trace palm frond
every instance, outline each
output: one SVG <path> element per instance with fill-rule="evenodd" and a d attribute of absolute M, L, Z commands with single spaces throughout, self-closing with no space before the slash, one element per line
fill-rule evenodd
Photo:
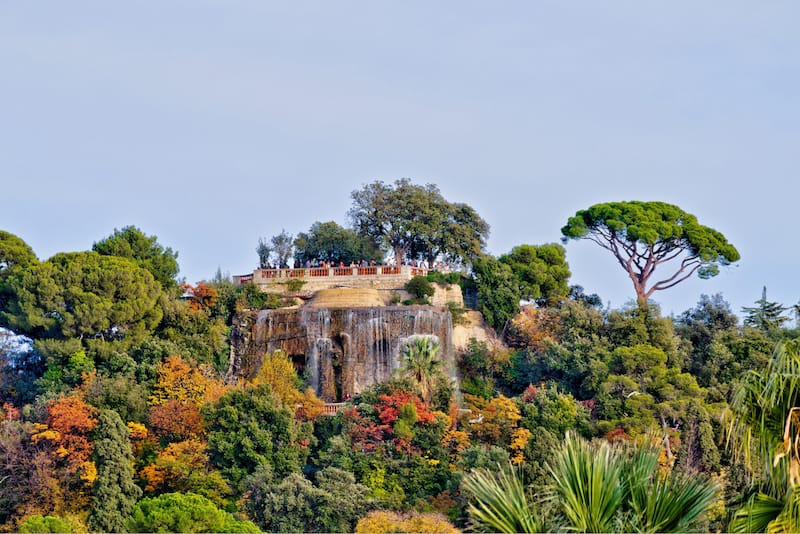
<path fill-rule="evenodd" d="M 615 518 L 623 503 L 626 491 L 622 483 L 624 464 L 619 454 L 606 442 L 596 446 L 568 432 L 563 446 L 550 470 L 553 481 L 554 498 L 557 506 L 572 529 L 584 532 L 609 532 L 614 530 Z"/>
<path fill-rule="evenodd" d="M 765 494 L 761 493 L 755 495 L 741 508 L 737 510 L 729 526 L 730 532 L 737 533 L 767 532 L 768 526 L 780 515 L 784 507 L 784 501 L 780 499 L 776 499 Z"/>
<path fill-rule="evenodd" d="M 525 489 L 518 471 L 513 465 L 504 470 L 498 466 L 498 471 L 490 471 L 484 468 L 474 470 L 468 474 L 462 483 L 462 488 L 471 495 L 468 511 L 474 527 L 488 532 L 517 533 L 545 532 L 544 522 Z"/>

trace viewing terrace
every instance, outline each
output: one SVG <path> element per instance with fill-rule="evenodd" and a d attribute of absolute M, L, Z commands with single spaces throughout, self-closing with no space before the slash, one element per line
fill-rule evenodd
<path fill-rule="evenodd" d="M 428 268 L 405 265 L 398 266 L 380 265 L 379 266 L 281 269 L 257 269 L 251 274 L 233 277 L 233 282 L 238 285 L 253 282 L 261 289 L 268 292 L 282 292 L 286 290 L 291 280 L 302 281 L 302 291 L 305 292 L 338 287 L 367 288 L 383 290 L 401 290 L 409 280 L 415 276 L 425 276 L 428 272 Z"/>

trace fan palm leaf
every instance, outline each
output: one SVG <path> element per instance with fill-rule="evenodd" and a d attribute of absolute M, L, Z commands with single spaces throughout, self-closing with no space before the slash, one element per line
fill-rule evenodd
<path fill-rule="evenodd" d="M 610 444 L 604 442 L 599 445 L 593 445 L 568 432 L 563 446 L 550 470 L 553 481 L 553 499 L 572 529 L 583 532 L 609 532 L 614 530 L 617 514 L 624 502 L 625 489 L 621 482 L 623 475 L 624 463 Z"/>
<path fill-rule="evenodd" d="M 544 532 L 544 523 L 541 516 L 527 492 L 515 467 L 509 466 L 506 470 L 498 467 L 498 471 L 490 471 L 484 468 L 474 470 L 462 481 L 462 488 L 471 495 L 468 511 L 473 526 L 478 529 L 491 532 L 512 533 Z"/>

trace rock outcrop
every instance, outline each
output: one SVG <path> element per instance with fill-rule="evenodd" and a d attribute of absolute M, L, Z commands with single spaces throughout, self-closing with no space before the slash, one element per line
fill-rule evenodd
<path fill-rule="evenodd" d="M 403 347 L 417 336 L 429 336 L 441 343 L 440 354 L 450 375 L 455 376 L 451 315 L 446 308 L 427 306 L 384 306 L 379 297 L 366 294 L 369 290 L 348 290 L 362 292 L 358 294 L 345 290 L 331 290 L 331 294 L 320 292 L 301 308 L 253 311 L 240 314 L 232 334 L 230 378 L 250 377 L 256 374 L 265 352 L 280 349 L 288 353 L 316 393 L 327 402 L 334 402 L 355 394 L 374 384 L 388 380 L 400 366 L 400 357 Z M 361 307 L 365 298 L 371 303 Z"/>

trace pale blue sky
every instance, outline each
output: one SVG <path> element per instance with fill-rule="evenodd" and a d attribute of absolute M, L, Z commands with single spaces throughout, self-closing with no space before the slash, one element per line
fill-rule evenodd
<path fill-rule="evenodd" d="M 118 228 L 132 223 L 180 252 L 181 275 L 191 282 L 211 276 L 218 266 L 236 275 L 253 269 L 258 237 L 307 230 L 315 220 L 345 222 L 350 192 L 373 180 L 409 177 L 420 183 L 435 182 L 449 200 L 470 203 L 492 226 L 489 251 L 500 255 L 518 244 L 555 242 L 568 216 L 594 203 L 615 200 L 659 200 L 675 203 L 725 234 L 740 250 L 743 260 L 711 281 L 693 280 L 655 296 L 668 314 L 694 306 L 701 293 L 722 292 L 736 310 L 755 301 L 766 284 L 771 298 L 787 305 L 797 303 L 800 250 L 794 241 L 800 130 L 800 3 L 794 1 L 626 2 L 339 2 L 191 1 L 177 2 L 0 2 L 0 228 L 21 236 L 44 259 L 59 251 L 86 249 Z M 610 255 L 586 241 L 567 245 L 573 280 L 617 307 L 634 295 L 629 280 Z"/>

